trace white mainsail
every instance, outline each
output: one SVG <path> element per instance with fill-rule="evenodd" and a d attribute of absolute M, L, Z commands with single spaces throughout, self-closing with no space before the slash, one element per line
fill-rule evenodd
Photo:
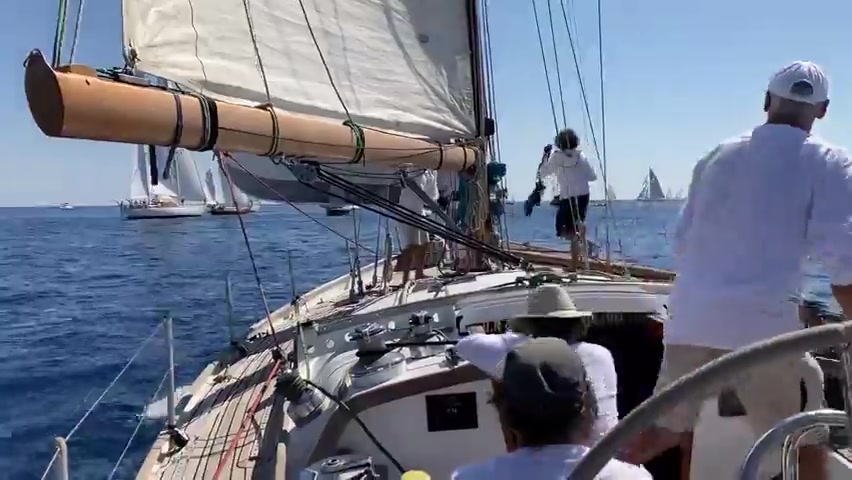
<path fill-rule="evenodd" d="M 132 200 L 147 200 L 150 196 L 150 177 L 148 171 L 148 160 L 145 147 L 139 144 L 135 149 L 135 154 L 132 161 L 132 171 L 130 185 L 130 194 L 129 198 Z"/>
<path fill-rule="evenodd" d="M 250 4 L 251 21 L 269 90 L 268 99 L 242 0 L 188 3 L 184 0 L 123 0 L 124 41 L 137 69 L 221 100 L 247 105 L 267 104 L 270 98 L 275 107 L 289 112 L 343 121 L 347 119 L 346 109 L 356 124 L 442 142 L 457 138 L 473 138 L 477 136 L 472 38 L 467 0 L 347 0 L 303 0 L 309 23 L 298 3 L 275 0 L 253 0 Z M 248 172 L 226 159 L 225 165 L 235 185 L 252 197 L 268 200 L 298 202 L 329 202 L 322 184 L 309 187 L 299 182 L 288 168 L 259 156 L 230 152 Z M 394 200 L 399 194 L 398 180 L 388 176 L 397 170 L 360 164 L 335 164 L 332 171 L 363 187 Z M 316 45 L 308 29 L 309 24 L 316 36 Z"/>
<path fill-rule="evenodd" d="M 159 196 L 179 198 L 191 203 L 205 202 L 206 198 L 195 163 L 192 153 L 182 148 L 175 149 L 171 164 L 168 163 L 170 147 L 155 146 L 154 149 L 158 170 L 157 184 L 150 187 L 153 194 Z M 147 156 L 147 150 L 152 147 L 145 147 Z"/>
<path fill-rule="evenodd" d="M 252 0 L 250 4 L 251 22 L 273 105 L 289 112 L 343 120 L 347 117 L 337 91 L 356 123 L 445 141 L 454 137 L 473 138 L 476 133 L 471 41 L 466 0 L 345 0 L 304 0 L 307 21 L 298 3 L 275 0 Z M 242 0 L 191 2 L 184 0 L 123 0 L 124 41 L 138 69 L 175 82 L 221 100 L 248 105 L 269 103 Z M 317 48 L 321 51 L 338 91 L 332 87 Z M 308 20 L 316 37 L 316 45 L 308 28 Z"/>
<path fill-rule="evenodd" d="M 226 207 L 233 207 L 236 199 L 236 204 L 238 208 L 248 208 L 252 203 L 249 197 L 236 185 L 231 186 L 228 181 L 221 172 L 218 164 L 214 164 L 208 173 L 214 180 L 215 184 L 216 195 L 216 203 Z M 234 195 L 232 195 L 232 186 L 233 190 Z"/>

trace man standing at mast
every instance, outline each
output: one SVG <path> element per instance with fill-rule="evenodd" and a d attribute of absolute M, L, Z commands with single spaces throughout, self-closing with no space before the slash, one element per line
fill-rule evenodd
<path fill-rule="evenodd" d="M 540 177 L 555 175 L 559 186 L 559 203 L 556 218 L 556 236 L 570 241 L 572 262 L 575 270 L 579 269 L 580 248 L 586 244 L 586 233 L 584 223 L 588 206 L 590 193 L 589 183 L 596 180 L 597 176 L 594 170 L 579 147 L 579 138 L 572 129 L 564 129 L 555 136 L 555 148 L 550 151 L 545 147 L 545 157 L 539 168 Z M 587 254 L 584 247 L 583 255 Z"/>
<path fill-rule="evenodd" d="M 399 222 L 399 230 L 401 245 L 401 251 L 398 259 L 399 268 L 403 273 L 402 284 L 407 283 L 410 277 L 411 268 L 415 269 L 415 279 L 425 278 L 424 271 L 430 245 L 428 233 L 416 227 Z M 399 200 L 399 205 L 406 209 L 424 217 L 428 214 L 424 201 L 410 188 L 403 185 Z M 433 201 L 437 201 L 439 195 L 435 172 L 430 170 L 426 170 L 411 178 L 423 192 L 430 197 Z"/>
<path fill-rule="evenodd" d="M 656 391 L 729 352 L 801 328 L 795 296 L 803 280 L 802 262 L 810 254 L 830 275 L 833 294 L 847 317 L 852 317 L 852 162 L 846 152 L 810 135 L 814 121 L 825 117 L 828 106 L 828 80 L 819 67 L 811 62 L 796 62 L 775 73 L 768 86 L 763 105 L 768 121 L 739 137 L 722 143 L 697 163 L 675 237 L 677 276 L 669 302 L 671 315 L 664 332 L 665 353 Z M 756 435 L 762 435 L 780 421 L 804 410 L 823 408 L 823 382 L 821 368 L 809 354 L 799 354 L 757 367 L 732 381 Z M 704 400 L 680 404 L 640 437 L 630 454 L 631 461 L 642 463 L 679 444 L 688 444 Z M 825 451 L 819 434 L 807 437 L 799 455 L 802 477 L 811 480 L 827 479 Z"/>

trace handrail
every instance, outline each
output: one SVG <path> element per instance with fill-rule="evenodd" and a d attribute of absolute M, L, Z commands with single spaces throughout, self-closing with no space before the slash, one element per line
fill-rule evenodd
<path fill-rule="evenodd" d="M 683 401 L 701 399 L 710 391 L 720 388 L 729 382 L 731 376 L 742 371 L 783 356 L 828 346 L 848 343 L 852 337 L 852 320 L 841 323 L 819 326 L 785 334 L 746 347 L 740 350 L 726 354 L 676 381 L 660 392 L 644 402 L 625 417 L 582 458 L 570 476 L 571 480 L 591 480 L 615 455 L 623 444 L 637 435 L 663 413 L 670 410 Z"/>
<path fill-rule="evenodd" d="M 845 426 L 847 417 L 846 412 L 832 409 L 824 409 L 800 413 L 783 420 L 770 430 L 762 435 L 760 439 L 753 445 L 740 469 L 740 480 L 756 479 L 762 458 L 773 448 L 780 444 L 790 435 L 816 425 L 839 426 Z"/>
<path fill-rule="evenodd" d="M 782 452 L 782 480 L 796 480 L 798 477 L 798 471 L 799 461 L 798 448 L 805 436 L 815 431 L 825 428 L 825 424 L 815 424 L 797 431 L 787 437 L 783 443 Z"/>

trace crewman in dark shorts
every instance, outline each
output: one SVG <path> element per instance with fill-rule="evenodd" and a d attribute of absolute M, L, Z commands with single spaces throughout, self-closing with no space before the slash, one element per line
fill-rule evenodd
<path fill-rule="evenodd" d="M 571 241 L 571 253 L 574 269 L 579 268 L 580 248 L 586 243 L 586 233 L 584 223 L 588 206 L 590 190 L 589 184 L 597 179 L 597 175 L 585 156 L 579 148 L 579 138 L 572 129 L 564 129 L 555 136 L 555 147 L 539 167 L 539 173 L 541 177 L 555 175 L 559 188 L 560 201 L 556 217 L 556 232 L 557 236 Z M 584 254 L 587 249 L 583 248 Z"/>

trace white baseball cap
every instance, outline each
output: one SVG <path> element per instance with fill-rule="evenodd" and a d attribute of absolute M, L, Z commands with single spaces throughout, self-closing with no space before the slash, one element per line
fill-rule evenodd
<path fill-rule="evenodd" d="M 772 76 L 767 91 L 773 95 L 793 101 L 816 105 L 828 100 L 828 80 L 820 67 L 812 62 L 797 61 L 780 70 Z"/>

